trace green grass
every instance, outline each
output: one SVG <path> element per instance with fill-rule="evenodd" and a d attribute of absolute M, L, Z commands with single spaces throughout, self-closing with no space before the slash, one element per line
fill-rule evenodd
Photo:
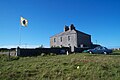
<path fill-rule="evenodd" d="M 116 55 L 120 55 L 120 50 L 113 50 L 113 53 L 111 54 Z"/>
<path fill-rule="evenodd" d="M 4 55 L 0 55 L 0 80 L 120 80 L 120 55 L 104 55 L 94 54 L 80 53 L 78 54 L 65 55 L 47 56 L 49 55 L 45 56 L 29 57 L 11 57 L 10 61 L 8 60 L 8 56 Z M 76 68 L 79 66 L 79 69 Z M 117 53 L 116 51 L 115 53 Z"/>

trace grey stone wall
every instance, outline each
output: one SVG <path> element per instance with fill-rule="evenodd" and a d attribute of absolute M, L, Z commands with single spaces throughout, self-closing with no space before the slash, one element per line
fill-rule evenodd
<path fill-rule="evenodd" d="M 16 51 L 10 51 L 10 56 L 16 56 Z M 5 51 L 7 52 L 0 52 L 0 54 L 4 54 L 9 55 L 9 51 Z"/>
<path fill-rule="evenodd" d="M 56 46 L 63 47 L 61 46 L 66 47 L 71 47 L 71 51 L 74 51 L 74 47 L 77 47 L 77 35 L 75 30 L 73 30 L 69 31 L 71 30 L 67 31 L 63 33 L 57 35 L 50 38 L 50 46 L 53 47 L 58 47 Z M 68 35 L 70 38 L 70 40 L 68 40 Z M 54 39 L 56 39 L 55 43 L 54 40 Z M 61 40 L 62 37 L 62 42 Z"/>
<path fill-rule="evenodd" d="M 91 43 L 92 45 L 91 40 L 91 35 L 81 34 L 83 33 L 78 32 L 77 35 L 77 47 L 81 47 L 82 44 L 84 48 L 85 47 L 91 47 Z"/>

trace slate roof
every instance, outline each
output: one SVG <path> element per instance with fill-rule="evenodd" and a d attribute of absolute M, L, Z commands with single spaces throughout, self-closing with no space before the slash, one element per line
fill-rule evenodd
<path fill-rule="evenodd" d="M 84 34 L 90 36 L 92 35 L 90 35 L 85 33 L 77 30 L 67 30 L 69 31 L 61 32 L 50 37 L 51 38 L 57 36 L 55 37 L 59 36 L 72 34 L 79 33 Z"/>

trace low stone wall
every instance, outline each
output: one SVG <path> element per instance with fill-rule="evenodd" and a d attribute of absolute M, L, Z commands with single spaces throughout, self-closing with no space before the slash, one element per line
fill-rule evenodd
<path fill-rule="evenodd" d="M 50 54 L 51 53 L 59 55 L 64 54 L 71 53 L 71 48 L 67 47 L 62 47 L 64 48 L 19 48 L 7 49 L 5 50 L 1 49 L 0 54 L 5 54 L 9 55 L 9 51 L 10 51 L 10 55 L 13 56 L 35 56 L 43 54 L 41 53 Z M 75 48 L 75 52 L 79 52 L 80 53 L 85 50 L 90 49 L 86 47 L 87 48 Z"/>
<path fill-rule="evenodd" d="M 9 55 L 10 52 L 10 56 L 16 56 L 16 51 L 14 51 L 16 50 L 12 51 L 8 52 L 10 51 L 0 52 L 0 54 L 4 54 Z"/>
<path fill-rule="evenodd" d="M 33 49 L 27 48 L 17 48 L 16 51 L 16 55 L 19 56 L 35 56 L 43 54 L 41 53 L 50 54 L 51 53 L 59 55 L 62 54 L 67 54 L 65 53 L 69 52 L 69 54 L 71 49 L 67 47 L 63 48 L 37 48 Z"/>

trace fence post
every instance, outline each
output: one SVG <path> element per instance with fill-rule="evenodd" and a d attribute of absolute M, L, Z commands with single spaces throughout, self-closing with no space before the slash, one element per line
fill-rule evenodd
<path fill-rule="evenodd" d="M 16 49 L 16 56 L 20 56 L 20 48 L 18 46 Z"/>
<path fill-rule="evenodd" d="M 67 52 L 66 52 L 68 56 L 69 54 L 68 50 Z"/>
<path fill-rule="evenodd" d="M 10 50 L 9 48 L 8 60 L 10 61 Z"/>

